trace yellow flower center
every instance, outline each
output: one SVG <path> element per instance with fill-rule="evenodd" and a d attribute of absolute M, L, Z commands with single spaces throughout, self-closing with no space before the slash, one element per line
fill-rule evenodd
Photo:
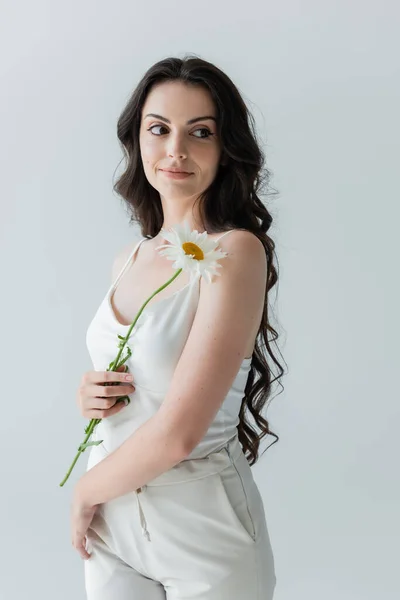
<path fill-rule="evenodd" d="M 204 260 L 204 254 L 202 250 L 199 246 L 192 242 L 186 242 L 182 244 L 183 251 L 184 249 L 185 254 L 189 255 L 193 255 L 194 260 Z"/>

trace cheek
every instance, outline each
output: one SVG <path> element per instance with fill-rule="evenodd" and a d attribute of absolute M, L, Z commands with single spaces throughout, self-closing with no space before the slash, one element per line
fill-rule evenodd
<path fill-rule="evenodd" d="M 220 152 L 216 149 L 205 148 L 199 150 L 198 157 L 198 161 L 202 166 L 203 170 L 208 171 L 211 173 L 215 173 L 218 169 L 220 157 Z"/>
<path fill-rule="evenodd" d="M 142 147 L 141 151 L 143 162 L 147 164 L 150 164 L 154 162 L 158 159 L 158 153 L 157 153 L 155 148 L 154 147 L 150 147 L 146 145 L 145 147 Z"/>
<path fill-rule="evenodd" d="M 211 164 L 217 161 L 220 153 L 219 144 L 211 142 L 207 143 L 205 142 L 201 143 L 200 140 L 198 143 L 193 145 L 192 151 L 200 158 L 205 161 Z"/>
<path fill-rule="evenodd" d="M 150 164 L 154 163 L 160 159 L 160 144 L 153 138 L 146 137 L 140 139 L 140 149 L 143 163 Z"/>

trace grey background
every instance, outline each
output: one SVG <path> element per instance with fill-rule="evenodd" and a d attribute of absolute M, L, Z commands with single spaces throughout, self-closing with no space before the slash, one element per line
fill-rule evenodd
<path fill-rule="evenodd" d="M 65 488 L 58 487 L 82 439 L 86 421 L 79 415 L 75 398 L 81 375 L 92 367 L 85 345 L 86 329 L 111 281 L 111 265 L 118 250 L 141 235 L 129 222 L 121 201 L 111 190 L 120 156 L 115 123 L 132 89 L 149 66 L 163 57 L 193 52 L 223 68 L 238 85 L 255 116 L 280 196 L 271 203 L 280 272 L 278 298 L 271 297 L 281 336 L 278 341 L 289 368 L 282 393 L 275 395 L 268 413 L 271 427 L 281 438 L 252 469 L 264 500 L 277 569 L 276 600 L 393 600 L 398 597 L 399 483 L 398 455 L 399 397 L 395 369 L 399 362 L 398 210 L 399 109 L 399 10 L 397 2 L 342 1 L 220 2 L 106 2 L 2 1 L 0 5 L 1 133 L 1 312 L 1 493 L 0 600 L 85 598 L 82 559 L 70 544 L 69 508 L 73 486 L 84 472 L 87 455 L 82 456 Z"/>

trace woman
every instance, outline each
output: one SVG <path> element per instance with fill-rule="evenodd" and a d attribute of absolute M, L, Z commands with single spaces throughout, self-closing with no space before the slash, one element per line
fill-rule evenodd
<path fill-rule="evenodd" d="M 261 412 L 271 392 L 271 373 L 257 337 L 283 373 L 269 346 L 268 333 L 277 334 L 268 322 L 267 293 L 278 280 L 272 261 L 274 244 L 267 232 L 273 219 L 257 195 L 262 178 L 263 156 L 250 126 L 251 118 L 235 85 L 220 69 L 202 59 L 190 57 L 164 59 L 150 68 L 137 86 L 118 121 L 118 136 L 127 157 L 127 168 L 115 185 L 145 236 L 134 246 L 124 249 L 115 261 L 111 286 L 89 326 L 87 344 L 95 370 L 85 374 L 78 395 L 83 416 L 102 419 L 94 433 L 100 444 L 92 447 L 87 470 L 75 488 L 72 515 L 72 542 L 85 560 L 85 581 L 88 600 L 168 599 L 237 600 L 272 599 L 276 581 L 274 563 L 262 500 L 249 467 L 257 461 L 260 440 L 267 434 L 274 436 Z M 186 223 L 191 231 L 206 232 L 225 254 L 220 274 L 210 285 L 200 277 L 190 278 L 185 271 L 151 300 L 137 321 L 130 338 L 132 353 L 127 363 L 133 378 L 132 384 L 123 383 L 124 373 L 104 371 L 115 355 L 117 335 L 126 333 L 146 298 L 172 277 L 171 263 L 156 250 L 165 242 L 165 231 Z M 244 412 L 248 409 L 261 432 L 257 433 Z M 115 403 L 124 394 L 129 396 L 130 404 Z M 119 382 L 121 386 L 98 387 L 107 382 Z"/>

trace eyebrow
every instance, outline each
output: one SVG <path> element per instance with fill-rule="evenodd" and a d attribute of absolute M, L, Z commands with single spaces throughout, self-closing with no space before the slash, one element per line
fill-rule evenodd
<path fill-rule="evenodd" d="M 191 124 L 202 120 L 214 120 L 216 123 L 217 121 L 216 117 L 207 115 L 207 116 L 198 117 L 191 119 L 187 121 L 187 124 Z M 170 123 L 172 122 L 168 119 L 160 115 L 152 113 L 149 113 L 143 118 L 152 117 L 165 121 L 166 123 Z"/>

